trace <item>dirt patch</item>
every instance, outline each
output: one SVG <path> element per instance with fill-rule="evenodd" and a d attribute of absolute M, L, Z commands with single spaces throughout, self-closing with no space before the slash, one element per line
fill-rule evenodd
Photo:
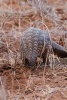
<path fill-rule="evenodd" d="M 41 28 L 43 30 L 49 31 L 50 34 L 52 39 L 58 43 L 66 48 L 67 48 L 67 36 L 66 38 L 67 30 L 67 1 L 65 0 L 36 0 L 38 1 L 32 0 L 1 0 L 0 2 L 0 100 L 55 100 L 67 100 L 67 59 L 60 59 L 60 66 L 59 64 L 55 64 L 55 66 L 53 69 L 49 68 L 43 69 L 45 68 L 38 68 L 37 70 L 31 71 L 31 69 L 18 65 L 21 63 L 20 58 L 20 50 L 19 39 L 23 33 L 23 31 L 32 26 L 33 27 Z M 2 95 L 1 94 L 4 94 L 4 96 Z"/>

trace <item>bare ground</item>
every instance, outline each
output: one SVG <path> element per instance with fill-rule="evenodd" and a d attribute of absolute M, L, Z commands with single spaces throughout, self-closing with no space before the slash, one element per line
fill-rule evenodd
<path fill-rule="evenodd" d="M 31 26 L 41 28 L 41 29 L 49 31 L 50 34 L 52 39 L 60 44 L 66 48 L 67 48 L 67 7 L 67 0 L 36 0 L 38 1 L 32 0 L 32 3 L 31 0 L 1 0 L 0 3 L 0 41 L 4 42 L 4 44 L 2 50 L 0 50 L 0 91 L 0 100 L 67 100 L 67 59 L 60 59 L 60 64 L 55 63 L 53 67 L 53 69 L 49 68 L 38 68 L 37 70 L 31 71 L 31 69 L 24 67 L 21 65 L 19 64 L 21 63 L 19 55 L 19 51 L 20 47 L 19 43 L 19 39 L 21 36 L 24 30 L 30 27 Z M 9 65 L 8 64 L 8 63 L 12 65 L 11 66 Z"/>

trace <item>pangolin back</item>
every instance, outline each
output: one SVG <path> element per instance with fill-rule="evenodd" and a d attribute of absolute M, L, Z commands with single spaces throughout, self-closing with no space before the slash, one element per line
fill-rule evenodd
<path fill-rule="evenodd" d="M 22 55 L 21 53 L 23 61 L 23 62 L 26 66 L 27 63 L 29 66 L 32 66 L 36 65 L 37 61 L 36 63 L 37 60 L 37 57 L 40 57 L 41 55 L 41 53 L 43 53 L 45 50 L 46 47 L 48 50 L 48 45 L 50 41 L 50 39 L 47 33 L 41 30 L 41 29 L 30 27 L 32 28 L 30 28 L 23 32 L 20 42 L 21 43 L 21 47 Z M 43 50 L 44 48 L 44 51 Z"/>

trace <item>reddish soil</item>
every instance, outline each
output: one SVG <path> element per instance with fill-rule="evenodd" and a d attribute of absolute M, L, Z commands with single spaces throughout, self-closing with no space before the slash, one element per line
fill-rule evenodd
<path fill-rule="evenodd" d="M 21 62 L 19 58 L 19 49 L 20 51 L 19 39 L 21 36 L 24 30 L 25 30 L 31 26 L 41 28 L 41 29 L 49 31 L 50 34 L 52 39 L 58 43 L 66 48 L 67 48 L 67 0 L 1 0 L 0 3 L 0 40 L 4 42 L 4 44 L 2 50 L 0 50 L 0 100 L 67 100 L 67 59 L 60 59 L 60 66 L 59 63 L 55 63 L 53 69 L 49 68 L 39 68 L 36 70 L 31 71 L 31 69 L 24 67 L 20 64 Z M 11 69 L 9 66 L 8 68 L 8 63 L 11 64 Z M 31 2 L 32 1 L 34 2 Z"/>

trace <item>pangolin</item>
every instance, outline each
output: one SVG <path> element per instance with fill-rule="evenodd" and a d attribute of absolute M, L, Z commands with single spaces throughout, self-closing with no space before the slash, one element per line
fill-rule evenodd
<path fill-rule="evenodd" d="M 54 54 L 62 58 L 63 58 L 67 57 L 67 53 L 66 49 L 52 40 L 47 32 L 42 30 L 38 28 L 31 27 L 29 28 L 23 32 L 23 33 L 20 39 L 21 52 L 22 60 L 24 64 L 24 65 L 28 66 L 27 65 L 32 67 L 37 65 L 37 58 L 40 57 L 43 59 L 43 63 L 45 64 L 48 51 L 50 49 L 50 45 L 52 47 Z"/>

